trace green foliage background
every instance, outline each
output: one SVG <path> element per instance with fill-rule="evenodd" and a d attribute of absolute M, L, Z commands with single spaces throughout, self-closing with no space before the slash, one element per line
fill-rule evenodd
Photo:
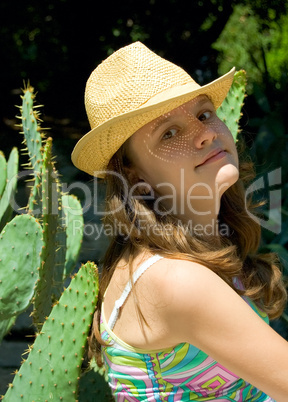
<path fill-rule="evenodd" d="M 281 190 L 282 204 L 281 214 L 283 230 L 278 234 L 263 229 L 262 249 L 278 251 L 287 274 L 288 272 L 288 169 L 287 165 L 288 139 L 288 94 L 287 90 L 288 76 L 288 3 L 275 0 L 198 0 L 194 1 L 178 0 L 127 0 L 96 3 L 86 2 L 73 2 L 66 0 L 26 0 L 19 2 L 5 0 L 0 3 L 0 56 L 2 73 L 0 80 L 0 100 L 2 115 L 0 126 L 1 149 L 9 153 L 13 145 L 20 147 L 21 136 L 16 135 L 14 125 L 16 111 L 14 105 L 18 103 L 19 89 L 28 78 L 39 93 L 37 100 L 45 105 L 44 125 L 51 126 L 59 162 L 58 169 L 68 184 L 76 180 L 89 181 L 89 177 L 72 167 L 70 154 L 78 138 L 89 130 L 84 107 L 83 97 L 86 80 L 95 66 L 115 50 L 133 41 L 140 40 L 153 50 L 184 68 L 202 85 L 226 72 L 233 66 L 247 71 L 248 85 L 248 96 L 245 101 L 241 123 L 245 140 L 255 162 L 258 176 L 266 177 L 274 169 L 281 168 L 282 182 L 277 188 Z M 278 329 L 287 335 L 285 315 Z M 266 190 L 257 196 L 269 198 L 269 194 Z M 92 219 L 87 212 L 86 220 Z"/>

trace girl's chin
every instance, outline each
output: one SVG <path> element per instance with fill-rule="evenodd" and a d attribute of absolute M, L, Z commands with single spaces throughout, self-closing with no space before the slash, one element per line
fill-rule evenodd
<path fill-rule="evenodd" d="M 221 167 L 217 173 L 216 179 L 216 183 L 218 186 L 218 188 L 223 188 L 223 192 L 226 190 L 235 183 L 236 183 L 239 178 L 239 172 L 238 168 L 234 165 L 229 163 Z"/>

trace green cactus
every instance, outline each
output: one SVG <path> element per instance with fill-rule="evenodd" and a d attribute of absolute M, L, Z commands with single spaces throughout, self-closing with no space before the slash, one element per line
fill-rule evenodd
<path fill-rule="evenodd" d="M 40 173 L 41 170 L 42 148 L 42 135 L 41 135 L 38 123 L 40 120 L 39 113 L 35 109 L 34 105 L 33 105 L 35 97 L 34 93 L 34 89 L 28 84 L 23 91 L 24 95 L 22 97 L 22 108 L 20 106 L 22 123 L 24 135 L 24 141 L 27 146 L 27 149 L 30 156 L 30 161 L 33 169 Z"/>
<path fill-rule="evenodd" d="M 58 300 L 61 295 L 63 291 L 64 282 L 65 278 L 64 273 L 66 253 L 67 253 L 67 229 L 65 223 L 65 217 L 62 204 L 62 198 L 60 188 L 58 188 L 58 207 L 57 226 L 55 238 L 55 244 L 52 243 L 52 250 L 54 246 L 55 254 L 55 265 L 53 271 L 52 296 L 52 300 Z M 72 262 L 74 263 L 73 267 L 75 267 L 76 259 Z"/>
<path fill-rule="evenodd" d="M 12 208 L 11 201 L 16 190 L 18 167 L 18 151 L 14 147 L 7 162 L 3 153 L 0 150 L 0 223 L 4 228 L 0 235 L 0 341 L 13 325 L 18 314 L 27 309 L 32 300 L 34 304 L 33 320 L 39 330 L 53 307 L 53 315 L 46 321 L 35 342 L 35 347 L 40 344 L 35 356 L 33 351 L 28 357 L 42 365 L 39 348 L 44 351 L 51 346 L 44 371 L 45 382 L 45 390 L 49 400 L 56 379 L 59 385 L 55 388 L 55 395 L 69 395 L 68 401 L 76 394 L 86 340 L 95 307 L 98 289 L 98 278 L 95 264 L 87 263 L 72 280 L 70 287 L 62 294 L 64 281 L 71 275 L 79 255 L 83 234 L 83 213 L 81 205 L 77 198 L 72 195 L 62 193 L 62 186 L 54 164 L 52 152 L 52 138 L 42 141 L 39 114 L 33 106 L 34 97 L 33 88 L 29 86 L 24 90 L 23 102 L 20 108 L 24 139 L 30 160 L 25 166 L 33 170 L 33 185 L 28 203 L 27 214 L 15 217 L 12 221 L 6 224 L 11 217 Z M 28 390 L 23 389 L 24 400 L 29 399 L 29 392 L 36 392 L 35 400 L 44 400 L 35 388 L 28 383 Z M 15 401 L 14 386 L 8 391 L 6 400 Z M 21 367 L 25 374 L 31 370 L 31 361 Z M 41 369 L 37 370 L 37 375 L 32 371 L 32 377 L 41 382 Z M 22 393 L 21 375 L 15 377 L 14 382 L 20 386 Z M 57 358 L 59 347 L 62 351 L 60 364 Z M 51 364 L 54 364 L 55 376 L 51 370 Z M 72 348 L 75 353 L 70 356 Z M 56 302 L 61 296 L 61 302 Z M 48 383 L 53 385 L 48 387 Z"/>
<path fill-rule="evenodd" d="M 52 139 L 48 137 L 43 153 L 41 177 L 42 213 L 42 221 L 44 245 L 42 255 L 42 263 L 39 274 L 40 279 L 37 285 L 34 300 L 34 305 L 33 318 L 35 323 L 41 326 L 45 319 L 49 314 L 51 310 L 53 302 L 58 299 L 61 293 L 63 285 L 63 274 L 65 258 L 65 253 L 62 255 L 62 250 L 64 247 L 66 252 L 66 244 L 58 245 L 57 232 L 63 233 L 63 225 L 59 224 L 59 209 L 60 187 L 59 182 L 52 158 Z M 57 259 L 58 253 L 62 256 L 62 262 Z M 66 243 L 66 234 L 62 240 Z"/>
<path fill-rule="evenodd" d="M 79 402 L 93 402 L 98 401 L 113 402 L 114 400 L 108 382 L 108 377 L 105 368 L 99 368 L 95 362 L 91 362 L 90 370 L 83 372 L 80 378 L 79 383 Z"/>
<path fill-rule="evenodd" d="M 6 319 L 0 319 L 0 342 L 1 342 L 5 335 L 8 333 L 15 323 L 16 319 L 16 316 L 13 316 L 13 317 Z"/>
<path fill-rule="evenodd" d="M 4 153 L 1 150 L 0 152 L 0 173 L 1 171 L 0 180 L 0 200 L 1 200 L 3 192 L 6 186 L 7 170 L 7 165 Z"/>
<path fill-rule="evenodd" d="M 246 79 L 246 72 L 243 70 L 241 70 L 236 72 L 234 76 L 233 83 L 229 91 L 227 96 L 220 107 L 217 110 L 217 114 L 220 119 L 225 123 L 231 132 L 235 141 L 237 141 L 237 136 L 239 132 L 239 121 L 242 115 L 241 110 L 243 106 L 243 102 L 245 97 Z"/>
<path fill-rule="evenodd" d="M 23 363 L 20 369 L 15 375 L 14 380 L 4 397 L 4 402 L 25 401 L 35 401 L 55 400 L 72 401 L 77 399 L 78 383 L 81 372 L 81 365 L 97 299 L 98 289 L 98 273 L 95 264 L 88 262 L 79 269 L 69 286 L 62 295 L 59 301 L 55 304 L 51 313 L 44 324 L 41 331 L 37 336 L 34 344 L 31 348 L 28 358 Z"/>
<path fill-rule="evenodd" d="M 37 109 L 39 106 L 34 106 L 34 98 L 35 100 L 34 88 L 28 83 L 23 90 L 22 103 L 20 107 L 21 116 L 19 117 L 22 122 L 21 126 L 23 130 L 24 138 L 24 143 L 26 147 L 25 151 L 28 151 L 29 161 L 26 166 L 30 169 L 33 169 L 33 184 L 28 204 L 28 209 L 30 213 L 35 214 L 35 211 L 41 210 L 41 192 L 40 188 L 41 178 L 43 146 L 42 141 L 45 137 L 42 131 L 41 132 L 39 111 Z"/>
<path fill-rule="evenodd" d="M 8 330 L 16 316 L 26 309 L 30 303 L 34 293 L 34 289 L 39 277 L 39 269 L 41 261 L 41 253 L 43 245 L 42 234 L 42 229 L 39 223 L 32 217 L 28 215 L 21 215 L 16 217 L 5 226 L 0 235 L 0 312 L 1 328 L 2 338 L 5 334 L 5 328 Z"/>
<path fill-rule="evenodd" d="M 41 179 L 41 190 L 42 198 L 41 202 L 42 208 L 42 220 L 44 244 L 42 256 L 43 263 L 40 272 L 40 280 L 35 291 L 33 318 L 36 325 L 40 328 L 45 318 L 50 312 L 54 301 L 58 300 L 63 290 L 63 283 L 65 279 L 69 277 L 74 268 L 80 251 L 83 234 L 83 214 L 81 205 L 77 198 L 71 195 L 61 195 L 61 184 L 58 178 L 58 174 L 54 166 L 52 151 L 52 139 L 48 137 L 43 153 Z"/>
<path fill-rule="evenodd" d="M 39 330 L 45 318 L 49 315 L 53 303 L 58 300 L 63 290 L 63 282 L 69 276 L 76 264 L 80 249 L 83 235 L 83 215 L 81 206 L 77 198 L 70 195 L 62 194 L 62 186 L 53 160 L 52 149 L 52 138 L 45 138 L 40 125 L 40 115 L 34 104 L 35 98 L 33 86 L 26 85 L 20 109 L 24 141 L 29 158 L 28 168 L 33 169 L 33 185 L 29 199 L 27 209 L 30 214 L 37 217 L 42 225 L 44 244 L 40 274 L 40 278 L 35 293 L 33 319 Z M 76 208 L 79 230 L 71 236 L 71 231 L 75 225 L 75 220 L 71 216 Z M 68 207 L 67 203 L 72 204 L 72 208 Z"/>
<path fill-rule="evenodd" d="M 82 243 L 84 222 L 83 217 L 83 213 L 81 205 L 79 201 L 75 196 L 71 195 L 62 195 L 62 206 L 65 217 L 65 222 L 67 237 L 64 272 L 64 279 L 69 277 L 73 270 L 75 266 L 75 262 L 78 258 Z"/>
<path fill-rule="evenodd" d="M 10 219 L 13 211 L 11 203 L 13 201 L 16 190 L 17 183 L 18 165 L 19 157 L 17 148 L 13 148 L 9 156 L 7 164 L 4 155 L 1 151 L 0 162 L 0 168 L 3 169 L 3 177 L 2 175 L 2 171 L 1 169 L 0 190 L 2 187 L 2 192 L 0 192 L 0 232 L 5 225 Z"/>

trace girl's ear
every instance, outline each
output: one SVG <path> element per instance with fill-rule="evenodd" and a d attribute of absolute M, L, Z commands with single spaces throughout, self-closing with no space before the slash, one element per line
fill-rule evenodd
<path fill-rule="evenodd" d="M 129 183 L 133 188 L 134 186 L 134 191 L 138 191 L 142 196 L 147 195 L 151 193 L 151 186 L 138 176 L 137 172 L 136 172 L 135 168 L 131 167 L 126 167 L 125 165 L 124 170 L 124 171 Z"/>
<path fill-rule="evenodd" d="M 140 180 L 135 169 L 136 168 L 124 166 L 123 168 L 126 176 L 128 180 L 128 181 L 132 186 L 139 182 Z"/>

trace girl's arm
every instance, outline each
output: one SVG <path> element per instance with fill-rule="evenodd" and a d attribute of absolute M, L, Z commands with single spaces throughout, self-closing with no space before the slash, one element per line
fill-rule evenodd
<path fill-rule="evenodd" d="M 228 369 L 279 402 L 288 402 L 288 343 L 258 316 L 246 302 L 217 275 L 207 268 L 199 264 L 187 261 L 173 260 L 173 267 L 165 269 L 165 277 L 162 276 L 161 290 L 159 295 L 166 306 L 162 311 L 164 321 L 173 343 L 186 342 L 190 343 L 202 350 Z"/>

